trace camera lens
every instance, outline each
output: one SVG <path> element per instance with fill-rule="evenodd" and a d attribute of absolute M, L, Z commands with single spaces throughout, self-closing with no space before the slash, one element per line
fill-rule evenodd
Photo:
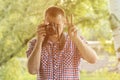
<path fill-rule="evenodd" d="M 54 25 L 56 24 L 51 23 L 46 26 L 46 31 L 47 35 L 53 35 L 57 34 L 57 26 Z"/>

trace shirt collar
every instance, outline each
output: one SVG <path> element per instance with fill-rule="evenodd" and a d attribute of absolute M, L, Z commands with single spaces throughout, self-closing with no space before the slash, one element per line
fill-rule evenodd
<path fill-rule="evenodd" d="M 62 33 L 59 41 L 58 39 L 56 42 L 52 42 L 52 41 L 48 39 L 47 44 L 58 44 L 62 42 L 65 42 L 66 40 L 66 33 Z"/>

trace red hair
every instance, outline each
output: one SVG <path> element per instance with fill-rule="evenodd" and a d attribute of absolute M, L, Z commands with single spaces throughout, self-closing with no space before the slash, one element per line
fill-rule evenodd
<path fill-rule="evenodd" d="M 57 17 L 58 15 L 62 15 L 64 18 L 65 16 L 64 10 L 58 7 L 54 6 L 51 7 L 49 7 L 45 12 L 45 16 L 48 15 L 52 17 Z"/>

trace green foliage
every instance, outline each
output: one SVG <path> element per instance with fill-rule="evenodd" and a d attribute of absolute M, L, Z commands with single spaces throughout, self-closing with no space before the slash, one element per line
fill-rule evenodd
<path fill-rule="evenodd" d="M 30 75 L 27 70 L 25 63 L 25 61 L 23 61 L 17 58 L 14 58 L 10 60 L 9 63 L 7 63 L 3 66 L 0 68 L 0 80 L 35 80 L 36 76 Z"/>
<path fill-rule="evenodd" d="M 21 68 L 19 61 L 14 58 L 15 59 L 12 59 L 8 62 L 10 63 L 5 64 L 5 66 L 1 67 L 0 72 L 0 76 L 1 80 L 22 80 L 21 77 L 23 77 L 19 74 L 21 74 L 21 70 L 20 72 Z"/>
<path fill-rule="evenodd" d="M 0 48 L 0 65 L 8 56 L 9 58 L 13 56 L 12 54 L 15 53 L 16 56 L 19 53 L 23 53 L 18 55 L 22 56 L 25 55 L 25 48 L 26 42 L 30 37 L 35 35 L 37 26 L 40 24 L 38 23 L 42 23 L 43 19 L 43 13 L 46 8 L 51 5 L 53 5 L 57 2 L 54 0 L 52 0 L 48 2 L 47 0 L 34 0 L 36 1 L 30 0 L 14 0 L 10 1 L 6 0 L 0 0 L 0 31 L 0 45 L 3 45 Z M 18 50 L 17 52 L 15 51 Z"/>
<path fill-rule="evenodd" d="M 111 55 L 115 55 L 115 52 L 114 45 L 113 41 L 109 42 L 111 41 L 108 42 L 104 39 L 106 38 L 99 38 L 99 40 L 104 50 Z"/>
<path fill-rule="evenodd" d="M 74 22 L 81 32 L 81 34 L 87 38 L 87 40 L 99 40 L 99 38 L 103 38 L 106 40 L 110 40 L 112 36 L 111 33 L 108 17 L 109 17 L 108 6 L 108 0 L 63 0 L 63 2 L 61 2 L 62 0 L 17 0 L 0 0 L 0 45 L 3 45 L 1 46 L 0 47 L 0 80 L 35 80 L 35 77 L 34 77 L 28 73 L 26 67 L 21 66 L 20 62 L 15 58 L 12 58 L 15 56 L 20 57 L 24 57 L 25 55 L 26 47 L 26 43 L 31 37 L 35 36 L 36 32 L 36 29 L 39 24 L 43 22 L 44 18 L 44 10 L 49 6 L 55 5 L 59 6 L 65 10 L 67 16 L 70 16 L 72 13 L 74 17 Z M 7 63 L 5 64 L 3 66 L 3 63 Z"/>

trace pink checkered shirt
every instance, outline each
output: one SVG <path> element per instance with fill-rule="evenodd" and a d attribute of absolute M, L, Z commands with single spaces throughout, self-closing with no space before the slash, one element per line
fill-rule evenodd
<path fill-rule="evenodd" d="M 49 41 L 48 41 L 46 46 L 42 47 L 41 60 L 40 68 L 37 75 L 37 80 L 79 80 L 79 78 L 80 74 L 79 76 L 80 66 L 79 68 L 81 56 L 80 57 L 79 52 L 77 48 L 70 38 L 68 37 L 70 36 L 66 35 L 65 40 L 65 44 L 63 50 L 60 51 L 58 45 L 58 43 L 53 43 Z M 26 52 L 28 57 L 30 55 L 33 49 L 36 42 L 36 39 L 32 39 L 29 43 L 29 47 L 27 51 Z"/>

